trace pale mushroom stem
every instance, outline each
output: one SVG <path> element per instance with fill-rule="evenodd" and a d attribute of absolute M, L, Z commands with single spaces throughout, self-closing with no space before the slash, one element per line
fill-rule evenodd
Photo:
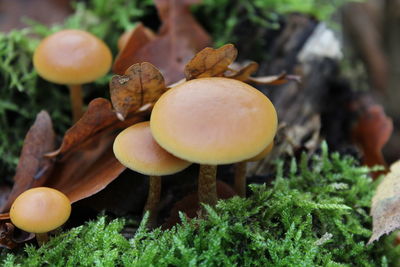
<path fill-rule="evenodd" d="M 35 236 L 36 234 L 36 239 L 39 246 L 41 246 L 48 242 L 49 238 L 47 233 L 36 233 Z"/>
<path fill-rule="evenodd" d="M 78 84 L 79 85 L 69 85 L 71 105 L 72 110 L 73 120 L 74 123 L 78 121 L 82 116 L 84 112 L 83 109 L 83 102 L 82 85 Z"/>
<path fill-rule="evenodd" d="M 216 177 L 217 167 L 216 165 L 215 165 L 200 165 L 200 168 L 198 184 L 198 195 L 199 203 L 204 203 L 214 207 L 217 202 Z"/>
<path fill-rule="evenodd" d="M 145 211 L 149 211 L 150 215 L 149 216 L 148 226 L 151 228 L 155 226 L 156 225 L 158 210 L 158 205 L 160 201 L 161 189 L 161 177 L 159 176 L 150 176 L 149 185 L 149 191 L 147 201 L 144 209 Z"/>
<path fill-rule="evenodd" d="M 237 194 L 241 197 L 246 197 L 246 170 L 247 162 L 245 161 L 241 161 L 243 162 L 239 162 L 234 165 L 234 188 Z"/>

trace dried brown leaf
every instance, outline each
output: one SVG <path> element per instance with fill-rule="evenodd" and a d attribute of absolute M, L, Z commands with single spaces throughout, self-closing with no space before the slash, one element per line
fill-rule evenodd
<path fill-rule="evenodd" d="M 45 181 L 44 186 L 55 188 L 65 193 L 72 202 L 88 197 L 100 191 L 116 178 L 125 168 L 116 159 L 112 150 L 112 145 L 115 138 L 119 131 L 137 122 L 144 120 L 140 113 L 134 113 L 133 110 L 124 122 L 119 121 L 112 110 L 111 104 L 107 99 L 97 98 L 90 102 L 88 109 L 80 120 L 71 128 L 66 132 L 61 147 L 50 156 L 58 156 L 54 169 L 50 176 Z"/>
<path fill-rule="evenodd" d="M 79 121 L 76 122 L 71 128 L 67 130 L 65 134 L 60 148 L 55 151 L 45 154 L 49 157 L 53 157 L 58 155 L 63 154 L 74 149 L 83 143 L 92 138 L 97 134 L 106 128 L 111 126 L 117 122 L 115 114 L 112 109 L 111 104 L 107 99 L 101 98 L 96 98 L 89 103 L 87 111 L 84 114 Z"/>
<path fill-rule="evenodd" d="M 284 84 L 288 82 L 288 80 L 292 80 L 299 81 L 299 78 L 296 76 L 290 76 L 285 74 L 287 73 L 281 73 L 283 74 L 269 76 L 255 77 L 249 77 L 247 81 L 253 83 L 261 85 L 279 85 Z"/>
<path fill-rule="evenodd" d="M 18 245 L 17 244 L 13 239 L 13 238 L 15 227 L 14 225 L 8 222 L 4 221 L 0 221 L 0 247 L 3 248 L 12 249 L 16 247 Z"/>
<path fill-rule="evenodd" d="M 46 186 L 59 190 L 66 194 L 72 203 L 88 197 L 102 190 L 122 173 L 126 169 L 115 157 L 112 150 L 112 146 L 115 136 L 110 132 L 107 134 L 80 145 L 78 150 L 69 153 L 58 160 L 50 179 L 47 180 Z"/>
<path fill-rule="evenodd" d="M 373 220 L 373 232 L 371 237 L 368 243 L 369 244 L 377 240 L 382 236 L 390 233 L 395 230 L 400 228 L 400 160 L 391 165 L 389 173 L 385 177 L 379 185 L 375 194 L 372 200 L 371 213 Z"/>
<path fill-rule="evenodd" d="M 133 65 L 126 70 L 125 75 L 121 76 L 117 75 L 113 76 L 110 82 L 110 88 L 111 100 L 119 118 L 124 120 L 129 111 L 137 110 L 145 104 L 155 102 L 167 89 L 165 85 L 163 76 L 153 65 L 147 62 L 139 63 Z"/>
<path fill-rule="evenodd" d="M 150 42 L 155 39 L 155 35 L 150 29 L 146 27 L 140 22 L 135 28 L 120 38 L 118 45 L 120 47 L 120 51 L 115 60 L 113 67 L 113 72 L 118 74 L 122 74 L 133 64 L 131 60 L 131 56 L 135 54 L 144 46 Z"/>
<path fill-rule="evenodd" d="M 235 79 L 244 82 L 248 81 L 251 75 L 255 73 L 258 69 L 259 68 L 259 64 L 255 62 L 251 62 L 239 70 L 233 70 L 234 73 L 224 77 Z"/>
<path fill-rule="evenodd" d="M 3 220 L 9 219 L 10 217 L 9 213 L 3 213 L 1 214 L 0 215 L 0 221 Z"/>
<path fill-rule="evenodd" d="M 217 49 L 214 49 L 209 47 L 205 48 L 194 56 L 186 66 L 185 69 L 185 75 L 187 80 L 198 78 L 219 76 L 227 70 L 229 65 L 233 63 L 237 56 L 237 49 L 231 44 L 227 44 Z"/>
<path fill-rule="evenodd" d="M 25 138 L 24 143 L 14 178 L 14 185 L 7 200 L 0 209 L 0 211 L 7 211 L 17 196 L 26 190 L 33 187 L 41 186 L 44 181 L 43 176 L 46 174 L 51 173 L 53 165 L 53 161 L 51 159 L 44 157 L 44 154 L 55 149 L 55 134 L 53 130 L 52 122 L 50 117 L 46 111 L 41 111 L 37 116 L 35 122 L 29 130 Z"/>
<path fill-rule="evenodd" d="M 387 166 L 382 154 L 382 147 L 388 142 L 393 130 L 393 124 L 391 119 L 387 117 L 382 107 L 376 104 L 373 104 L 366 107 L 365 110 L 352 130 L 352 135 L 355 142 L 359 144 L 363 152 L 363 163 L 368 166 L 382 165 Z M 374 175 L 375 177 L 380 173 Z"/>
<path fill-rule="evenodd" d="M 183 70 L 185 65 L 197 52 L 211 44 L 211 40 L 209 36 L 194 18 L 190 11 L 190 5 L 199 1 L 193 0 L 157 0 L 155 3 L 158 10 L 162 25 L 157 36 L 139 49 L 131 53 L 125 53 L 123 63 L 119 60 L 115 62 L 114 67 L 115 73 L 122 75 L 127 67 L 136 63 L 145 62 L 149 62 L 156 66 L 162 73 L 167 84 L 173 83 L 183 78 Z"/>

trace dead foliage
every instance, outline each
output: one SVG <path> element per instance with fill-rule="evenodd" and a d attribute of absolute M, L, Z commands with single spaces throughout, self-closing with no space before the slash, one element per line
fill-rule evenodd
<path fill-rule="evenodd" d="M 157 35 L 151 40 L 147 37 L 144 28 L 139 31 L 136 35 L 132 34 L 127 44 L 121 52 L 114 64 L 113 70 L 116 74 L 123 75 L 126 69 L 130 66 L 136 63 L 149 62 L 158 68 L 162 73 L 167 84 L 173 83 L 183 78 L 183 70 L 187 61 L 189 61 L 198 51 L 211 44 L 211 39 L 207 33 L 198 23 L 194 18 L 190 11 L 190 5 L 199 2 L 194 0 L 156 0 L 155 2 L 162 24 Z M 144 41 L 138 40 L 143 37 Z"/>
<path fill-rule="evenodd" d="M 167 89 L 164 82 L 164 78 L 157 68 L 156 68 L 151 64 L 147 62 L 138 63 L 131 66 L 125 71 L 125 75 L 117 75 L 113 76 L 110 82 L 110 93 L 112 102 L 119 118 L 123 120 L 131 109 L 137 110 L 145 104 L 152 103 L 156 101 Z"/>

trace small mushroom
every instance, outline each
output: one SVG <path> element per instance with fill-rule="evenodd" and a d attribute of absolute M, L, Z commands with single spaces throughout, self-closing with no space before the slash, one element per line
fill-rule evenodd
<path fill-rule="evenodd" d="M 157 216 L 157 206 L 160 200 L 161 186 L 161 176 L 174 174 L 188 167 L 191 163 L 176 157 L 166 151 L 158 145 L 151 134 L 149 122 L 144 122 L 138 123 L 123 130 L 116 138 L 113 145 L 114 154 L 121 163 L 128 168 L 139 173 L 150 176 L 149 192 L 146 204 L 144 210 L 150 212 L 149 225 L 151 227 L 155 225 Z"/>
<path fill-rule="evenodd" d="M 234 188 L 237 194 L 241 197 L 246 197 L 246 180 L 247 162 L 251 162 L 258 161 L 262 159 L 268 155 L 271 151 L 273 147 L 273 142 L 265 148 L 262 152 L 255 156 L 251 158 L 241 162 L 235 163 L 234 168 Z"/>
<path fill-rule="evenodd" d="M 70 200 L 61 192 L 55 189 L 46 187 L 36 187 L 38 188 L 29 189 L 18 196 L 12 205 L 10 211 L 10 218 L 12 223 L 17 227 L 27 232 L 35 233 L 37 241 L 40 246 L 48 241 L 48 232 L 54 230 L 64 224 L 69 218 L 71 211 L 71 207 Z"/>
<path fill-rule="evenodd" d="M 215 205 L 217 201 L 216 188 L 216 169 L 218 164 L 230 164 L 248 159 L 260 153 L 272 142 L 277 128 L 277 116 L 274 106 L 266 96 L 256 89 L 242 82 L 226 78 L 215 77 L 196 79 L 180 84 L 163 94 L 154 106 L 151 116 L 150 124 L 152 133 L 157 143 L 169 152 L 178 157 L 188 161 L 200 164 L 200 170 L 198 187 L 199 201 L 211 205 Z"/>
<path fill-rule="evenodd" d="M 60 31 L 45 38 L 36 49 L 33 56 L 33 63 L 39 75 L 45 79 L 51 82 L 68 85 L 70 92 L 71 101 L 74 123 L 83 115 L 83 109 L 82 84 L 91 82 L 103 76 L 109 71 L 112 61 L 111 51 L 104 42 L 86 31 L 69 29 Z"/>

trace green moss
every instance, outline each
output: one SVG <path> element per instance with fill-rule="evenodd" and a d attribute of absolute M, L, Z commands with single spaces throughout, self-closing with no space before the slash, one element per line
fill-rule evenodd
<path fill-rule="evenodd" d="M 392 245 L 393 237 L 385 237 L 368 247 L 366 243 L 371 233 L 371 218 L 367 215 L 375 185 L 368 176 L 368 168 L 358 166 L 352 158 L 343 158 L 334 152 L 330 157 L 324 144 L 321 156 L 314 157 L 310 160 L 304 155 L 299 163 L 291 162 L 287 173 L 283 174 L 283 163 L 279 162 L 277 176 L 273 186 L 259 185 L 252 185 L 253 194 L 247 199 L 236 197 L 226 201 L 220 201 L 215 209 L 207 208 L 209 213 L 207 219 L 187 221 L 182 215 L 183 224 L 165 232 L 159 229 L 151 231 L 145 229 L 145 218 L 132 240 L 126 240 L 118 233 L 123 227 L 123 221 L 117 220 L 107 223 L 104 217 L 55 237 L 51 242 L 39 249 L 28 246 L 22 255 L 3 255 L 3 266 L 204 266 L 386 266 L 395 264 L 400 255 L 400 249 Z"/>

